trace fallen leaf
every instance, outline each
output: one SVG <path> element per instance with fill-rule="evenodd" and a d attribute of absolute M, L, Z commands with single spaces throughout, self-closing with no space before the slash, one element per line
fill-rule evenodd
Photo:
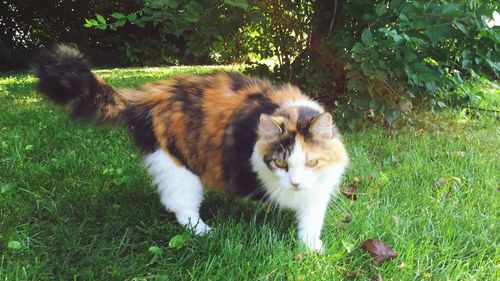
<path fill-rule="evenodd" d="M 7 184 L 3 184 L 0 190 L 1 190 L 1 193 L 6 193 L 11 191 L 15 189 L 15 185 L 11 183 L 5 183 Z"/>
<path fill-rule="evenodd" d="M 350 184 L 346 186 L 342 192 L 347 198 L 353 200 L 357 200 L 357 193 L 356 195 L 357 185 L 355 184 Z"/>
<path fill-rule="evenodd" d="M 406 264 L 403 262 L 397 266 L 398 269 L 402 269 L 406 267 Z"/>
<path fill-rule="evenodd" d="M 186 231 L 184 233 L 177 235 L 171 238 L 169 242 L 169 248 L 179 249 L 182 248 L 191 237 L 190 232 Z"/>
<path fill-rule="evenodd" d="M 360 185 L 362 182 L 362 181 L 359 177 L 355 176 L 353 179 L 356 184 Z"/>
<path fill-rule="evenodd" d="M 18 250 L 22 248 L 22 244 L 18 241 L 13 240 L 8 242 L 8 246 L 7 246 L 9 249 Z"/>
<path fill-rule="evenodd" d="M 382 242 L 378 240 L 374 239 L 368 239 L 363 243 L 362 248 L 367 252 L 370 254 L 377 264 L 380 264 L 388 260 L 390 260 L 396 257 L 397 253 L 392 249 Z"/>
<path fill-rule="evenodd" d="M 161 255 L 163 252 L 164 251 L 160 248 L 156 246 L 152 246 L 150 247 L 149 247 L 148 251 L 156 255 Z"/>
<path fill-rule="evenodd" d="M 302 254 L 301 253 L 297 253 L 293 258 L 293 260 L 297 261 L 301 261 L 303 258 Z"/>
<path fill-rule="evenodd" d="M 374 277 L 373 279 L 376 281 L 382 281 L 383 280 L 380 272 L 378 272 Z"/>

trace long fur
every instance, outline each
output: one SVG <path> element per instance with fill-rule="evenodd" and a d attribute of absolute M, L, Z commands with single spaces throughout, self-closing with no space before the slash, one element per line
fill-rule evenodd
<path fill-rule="evenodd" d="M 220 72 L 204 76 L 186 75 L 143 85 L 136 89 L 114 89 L 91 72 L 88 62 L 76 48 L 66 45 L 59 45 L 54 50 L 43 53 L 35 64 L 35 71 L 39 79 L 39 91 L 52 101 L 64 107 L 71 116 L 91 121 L 112 123 L 127 126 L 144 157 L 144 162 L 158 189 L 161 201 L 167 210 L 174 212 L 179 223 L 191 227 L 197 234 L 207 233 L 211 228 L 199 217 L 199 207 L 203 199 L 203 188 L 223 190 L 234 195 L 267 200 L 284 208 L 290 208 L 296 212 L 298 221 L 298 237 L 311 249 L 320 251 L 322 247 L 320 236 L 325 214 L 330 198 L 336 191 L 348 161 L 347 153 L 333 124 L 331 115 L 325 112 L 322 106 L 301 93 L 299 89 L 291 85 L 273 86 L 268 80 L 246 77 L 239 74 Z"/>
<path fill-rule="evenodd" d="M 122 114 L 127 105 L 124 97 L 117 92 L 92 73 L 88 62 L 76 47 L 62 44 L 56 46 L 52 51 L 43 51 L 33 65 L 36 76 L 39 78 L 38 87 L 39 91 L 49 99 L 55 103 L 64 107 L 72 117 L 103 122 L 120 123 L 123 121 Z"/>

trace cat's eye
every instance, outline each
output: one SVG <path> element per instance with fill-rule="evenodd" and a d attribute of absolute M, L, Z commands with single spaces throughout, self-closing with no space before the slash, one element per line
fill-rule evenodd
<path fill-rule="evenodd" d="M 279 168 L 284 169 L 287 167 L 287 164 L 285 160 L 281 159 L 274 159 L 273 161 L 275 165 Z"/>
<path fill-rule="evenodd" d="M 318 159 L 310 159 L 312 160 L 308 160 L 306 163 L 306 166 L 311 167 L 313 167 L 317 165 L 318 163 Z"/>

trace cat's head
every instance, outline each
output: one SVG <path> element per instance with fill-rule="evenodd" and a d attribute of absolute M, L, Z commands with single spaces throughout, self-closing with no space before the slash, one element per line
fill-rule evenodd
<path fill-rule="evenodd" d="M 260 159 L 261 167 L 256 170 L 262 180 L 273 182 L 275 186 L 292 190 L 305 190 L 314 189 L 321 181 L 325 181 L 329 176 L 339 178 L 347 163 L 348 157 L 339 135 L 334 126 L 331 115 L 311 108 L 298 106 L 279 109 L 272 115 L 262 114 L 259 119 L 258 132 L 258 140 L 255 147 L 254 156 Z"/>

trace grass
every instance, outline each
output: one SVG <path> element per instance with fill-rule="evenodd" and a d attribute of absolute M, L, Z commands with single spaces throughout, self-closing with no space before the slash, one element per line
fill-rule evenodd
<path fill-rule="evenodd" d="M 389 130 L 376 125 L 357 132 L 344 132 L 344 139 L 351 157 L 351 164 L 343 184 L 353 183 L 355 177 L 361 179 L 357 202 L 339 196 L 329 211 L 323 235 L 327 251 L 322 255 L 307 253 L 296 239 L 293 216 L 268 207 L 210 192 L 202 207 L 202 217 L 217 230 L 206 237 L 193 237 L 186 233 L 162 207 L 129 137 L 125 130 L 80 123 L 68 119 L 62 110 L 42 100 L 34 90 L 35 79 L 27 74 L 0 75 L 0 280 L 180 280 L 323 280 L 344 279 L 369 280 L 379 272 L 388 280 L 496 280 L 500 279 L 499 226 L 500 128 L 496 112 L 445 111 L 439 114 L 421 113 Z M 168 77 L 181 72 L 198 73 L 213 71 L 210 67 L 185 68 L 117 69 L 96 71 L 113 86 L 132 87 L 144 82 Z M 398 252 L 398 258 L 376 266 L 359 245 L 368 238 L 380 239 Z M 188 241 L 178 243 L 179 249 L 169 247 L 169 241 L 179 234 Z"/>

